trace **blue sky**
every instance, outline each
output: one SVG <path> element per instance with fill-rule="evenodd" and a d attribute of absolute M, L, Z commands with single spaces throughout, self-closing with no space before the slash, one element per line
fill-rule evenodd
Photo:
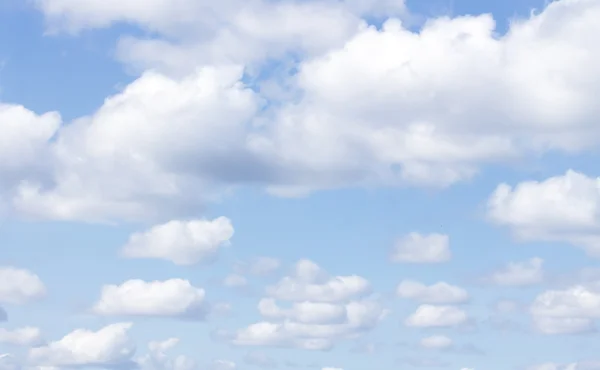
<path fill-rule="evenodd" d="M 600 54 L 598 47 L 600 0 L 474 2 L 470 1 L 351 0 L 205 1 L 8 0 L 0 3 L 0 343 L 0 370 L 69 369 L 216 370 L 285 368 L 332 370 L 393 369 L 600 370 L 595 339 L 600 310 L 600 181 L 597 175 L 600 112 L 594 99 L 600 91 Z"/>

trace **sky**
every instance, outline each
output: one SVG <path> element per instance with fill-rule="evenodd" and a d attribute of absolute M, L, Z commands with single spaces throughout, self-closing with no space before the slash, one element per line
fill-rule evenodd
<path fill-rule="evenodd" d="M 505 0 L 220 0 L 0 0 L 0 370 L 241 370 L 250 369 L 345 370 L 381 369 L 528 370 L 600 370 L 597 330 L 600 317 L 600 182 L 598 174 L 600 135 L 600 0 Z"/>

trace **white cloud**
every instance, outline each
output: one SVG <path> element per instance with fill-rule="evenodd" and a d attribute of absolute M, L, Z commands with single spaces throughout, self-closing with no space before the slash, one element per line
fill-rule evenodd
<path fill-rule="evenodd" d="M 405 325 L 411 327 L 422 327 L 426 328 L 431 327 L 451 327 L 461 325 L 467 322 L 468 318 L 467 313 L 463 310 L 454 306 L 440 305 L 442 306 L 430 305 L 422 305 L 417 308 L 415 312 L 408 317 L 405 321 Z"/>
<path fill-rule="evenodd" d="M 543 261 L 542 259 L 537 257 L 526 261 L 520 262 L 510 262 L 503 268 L 492 273 L 489 277 L 489 281 L 492 283 L 503 286 L 524 286 L 538 284 L 544 280 Z"/>
<path fill-rule="evenodd" d="M 399 263 L 441 263 L 450 260 L 451 255 L 448 236 L 441 234 L 432 234 L 424 235 L 413 232 L 402 238 L 397 241 L 393 249 L 391 256 L 391 261 Z"/>
<path fill-rule="evenodd" d="M 171 221 L 164 224 L 157 225 L 144 232 L 132 234 L 122 250 L 122 255 L 129 258 L 151 258 L 167 260 L 179 265 L 192 265 L 209 259 L 217 254 L 220 248 L 229 245 L 234 230 L 230 220 L 225 217 L 220 217 L 213 220 Z"/>
<path fill-rule="evenodd" d="M 440 350 L 451 348 L 453 345 L 452 339 L 442 335 L 435 335 L 430 337 L 422 338 L 419 343 L 422 348 Z"/>
<path fill-rule="evenodd" d="M 548 290 L 538 295 L 534 300 L 530 307 L 530 311 L 535 327 L 540 331 L 546 334 L 570 334 L 586 332 L 595 330 L 595 320 L 600 319 L 600 293 L 593 284 L 589 285 L 576 285 L 560 290 Z"/>
<path fill-rule="evenodd" d="M 32 348 L 28 351 L 28 361 L 37 366 L 101 366 L 129 364 L 135 351 L 135 347 L 128 336 L 128 332 L 132 325 L 131 323 L 119 323 L 106 326 L 96 331 L 84 329 L 76 329 L 59 340 L 51 342 L 43 346 Z"/>
<path fill-rule="evenodd" d="M 207 313 L 208 307 L 205 301 L 205 289 L 194 287 L 188 280 L 178 279 L 171 279 L 163 281 L 128 280 L 120 285 L 105 285 L 102 289 L 101 296 L 91 309 L 94 314 L 106 316 L 156 316 L 175 317 L 193 319 L 203 319 Z"/>
<path fill-rule="evenodd" d="M 47 176 L 50 169 L 50 151 L 48 142 L 59 129 L 61 122 L 60 114 L 56 112 L 50 112 L 40 115 L 20 105 L 7 104 L 0 101 L 0 127 L 2 131 L 0 138 L 0 217 L 12 216 L 12 198 L 19 184 L 24 181 L 41 181 Z"/>
<path fill-rule="evenodd" d="M 318 265 L 311 261 L 307 260 L 301 260 L 296 265 L 292 275 L 282 278 L 279 282 L 266 288 L 267 295 L 277 299 L 294 301 L 337 302 L 346 301 L 358 297 L 363 296 L 371 292 L 371 287 L 369 283 L 365 278 L 355 275 L 329 277 Z"/>
<path fill-rule="evenodd" d="M 47 142 L 58 130 L 61 123 L 61 118 L 59 114 L 55 112 L 51 112 L 40 115 L 38 115 L 22 106 L 2 103 L 0 101 L 0 127 L 2 127 L 2 134 L 0 138 L 0 170 L 9 172 L 16 170 L 20 170 L 25 167 L 32 171 L 39 164 L 38 161 L 42 161 L 48 149 Z M 6 185 L 4 177 L 0 185 Z"/>
<path fill-rule="evenodd" d="M 40 278 L 35 274 L 25 269 L 6 266 L 0 266 L 0 303 L 19 304 L 23 304 L 43 297 L 46 293 L 46 289 Z"/>
<path fill-rule="evenodd" d="M 435 304 L 452 304 L 463 303 L 469 300 L 469 296 L 466 290 L 460 287 L 451 285 L 445 282 L 439 282 L 428 286 L 420 282 L 409 280 L 405 280 L 400 282 L 396 289 L 396 294 L 402 298 L 412 299 L 422 303 Z"/>
<path fill-rule="evenodd" d="M 589 317 L 600 318 L 600 292 L 593 290 L 592 288 L 581 285 L 576 285 L 563 290 L 549 290 L 538 295 L 533 302 L 531 309 L 532 313 L 552 317 Z"/>
<path fill-rule="evenodd" d="M 4 328 L 0 328 L 0 344 L 9 344 L 23 346 L 32 346 L 40 343 L 42 338 L 40 329 L 35 327 L 23 327 L 12 330 Z"/>
<path fill-rule="evenodd" d="M 533 240 L 567 242 L 582 248 L 591 255 L 600 256 L 600 251 L 598 247 L 600 239 L 600 179 L 590 178 L 580 173 L 570 170 L 563 175 L 549 178 L 543 181 L 529 181 L 520 183 L 513 188 L 507 184 L 502 184 L 498 186 L 488 201 L 488 210 L 490 219 L 497 224 L 509 227 L 518 238 L 524 240 Z"/>
<path fill-rule="evenodd" d="M 258 98 L 254 92 L 239 82 L 244 70 L 239 66 L 205 67 L 197 68 L 192 75 L 180 78 L 171 78 L 152 71 L 145 73 L 121 92 L 108 98 L 92 116 L 84 117 L 62 128 L 56 140 L 52 143 L 53 173 L 44 184 L 34 181 L 21 182 L 13 199 L 13 206 L 17 211 L 30 217 L 70 220 L 100 221 L 174 218 L 169 215 L 189 216 L 196 213 L 198 207 L 218 195 L 215 191 L 219 184 L 249 180 L 248 176 L 255 176 L 252 156 L 243 147 L 246 140 L 246 124 L 255 114 L 258 107 Z"/>
<path fill-rule="evenodd" d="M 364 28 L 341 48 L 301 64 L 298 82 L 305 99 L 281 110 L 271 153 L 283 153 L 313 178 L 312 187 L 332 187 L 339 184 L 366 183 L 388 184 L 409 183 L 442 186 L 471 177 L 481 164 L 500 161 L 537 151 L 544 152 L 550 148 L 567 151 L 585 150 L 594 146 L 600 136 L 594 124 L 598 109 L 591 98 L 599 85 L 582 82 L 600 75 L 598 65 L 600 55 L 587 35 L 597 33 L 600 26 L 591 19 L 600 12 L 600 6 L 593 2 L 551 2 L 544 10 L 526 20 L 513 22 L 509 32 L 499 37 L 495 29 L 495 23 L 490 15 L 432 19 L 417 33 L 408 31 L 397 21 L 388 21 L 382 29 Z M 574 62 L 560 55 L 580 55 Z M 320 148 L 319 155 L 305 156 L 307 146 L 313 154 Z"/>

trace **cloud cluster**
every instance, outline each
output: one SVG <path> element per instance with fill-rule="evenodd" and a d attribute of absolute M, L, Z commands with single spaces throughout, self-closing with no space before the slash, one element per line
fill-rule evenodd
<path fill-rule="evenodd" d="M 7 266 L 0 266 L 0 303 L 13 304 L 24 304 L 43 297 L 46 293 L 46 287 L 38 276 L 34 273 L 25 269 Z"/>
<path fill-rule="evenodd" d="M 499 35 L 492 15 L 438 17 L 413 30 L 404 20 L 408 12 L 402 0 L 289 1 L 121 0 L 33 0 L 48 22 L 50 32 L 70 34 L 122 24 L 134 25 L 149 33 L 122 36 L 115 45 L 118 59 L 138 74 L 133 82 L 100 103 L 96 111 L 64 123 L 59 112 L 36 113 L 20 105 L 0 103 L 0 214 L 35 219 L 99 222 L 153 220 L 154 226 L 131 235 L 120 251 L 124 258 L 165 260 L 183 267 L 211 261 L 231 240 L 235 231 L 229 218 L 194 219 L 200 209 L 242 186 L 257 186 L 275 196 L 298 196 L 325 189 L 350 187 L 421 186 L 440 188 L 473 178 L 484 166 L 552 152 L 584 153 L 600 145 L 597 97 L 600 93 L 600 50 L 593 35 L 600 35 L 600 2 L 588 0 L 556 0 L 528 18 L 513 21 L 505 34 Z M 226 337 L 235 345 L 329 350 L 341 340 L 355 339 L 375 328 L 387 314 L 367 279 L 359 275 L 331 276 L 311 260 L 300 260 L 290 275 L 267 287 L 256 308 L 263 319 Z M 544 180 L 499 185 L 487 201 L 488 219 L 510 230 L 519 240 L 560 242 L 576 246 L 592 256 L 600 257 L 600 179 L 573 170 Z M 198 366 L 187 357 L 166 355 L 179 339 L 151 342 L 145 355 L 138 356 L 129 334 L 131 322 L 114 323 L 97 330 L 77 329 L 55 341 L 41 344 L 41 331 L 33 327 L 0 330 L 0 343 L 27 346 L 27 363 L 42 369 L 69 367 L 140 367 L 144 369 L 191 370 Z M 141 316 L 201 320 L 211 311 L 204 289 L 183 278 L 160 281 L 131 280 L 104 286 L 89 311 L 98 316 L 117 317 Z M 529 308 L 535 328 L 544 334 L 572 334 L 594 331 L 600 315 L 600 283 L 587 282 L 542 291 Z M 403 323 L 412 328 L 451 328 L 466 324 L 470 318 L 462 305 L 471 298 L 465 289 L 442 281 L 430 285 L 406 279 L 395 288 L 398 296 L 420 304 Z M 393 263 L 434 264 L 452 260 L 449 235 L 412 233 L 398 239 L 389 257 Z M 47 289 L 39 277 L 26 269 L 0 266 L 0 305 L 21 305 L 43 298 Z M 485 278 L 495 285 L 511 287 L 537 285 L 545 280 L 542 258 L 508 264 Z M 266 276 L 280 269 L 280 261 L 264 257 L 241 264 L 222 283 L 230 288 L 247 286 L 247 276 Z M 451 338 L 436 334 L 418 342 L 422 348 L 442 350 L 454 346 Z M 534 367 L 539 370 L 594 369 L 597 363 L 547 364 Z M 275 367 L 273 359 L 254 353 L 243 360 L 248 364 Z M 235 362 L 217 359 L 208 366 L 220 370 L 237 369 Z M 444 365 L 439 360 L 406 360 L 413 365 Z M 10 356 L 0 355 L 0 368 L 15 368 Z M 367 19 L 382 20 L 381 28 L 370 24 Z M 0 322 L 7 318 L 0 308 Z"/>
<path fill-rule="evenodd" d="M 236 332 L 231 340 L 234 344 L 244 346 L 265 346 L 301 348 L 311 350 L 329 350 L 339 340 L 354 338 L 373 329 L 385 316 L 387 312 L 378 301 L 367 297 L 370 292 L 370 284 L 364 278 L 357 276 L 330 276 L 315 263 L 308 260 L 302 260 L 296 263 L 293 273 L 266 289 L 268 297 L 261 299 L 258 305 L 259 312 L 265 320 L 251 325 Z M 278 301 L 291 303 L 291 307 L 287 308 L 279 306 Z"/>

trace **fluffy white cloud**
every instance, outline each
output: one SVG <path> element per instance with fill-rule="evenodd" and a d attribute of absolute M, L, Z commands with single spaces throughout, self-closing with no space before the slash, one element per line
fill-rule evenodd
<path fill-rule="evenodd" d="M 432 349 L 439 350 L 447 349 L 453 346 L 453 340 L 443 335 L 435 335 L 428 337 L 420 339 L 419 345 L 424 348 L 428 349 Z"/>
<path fill-rule="evenodd" d="M 470 298 L 466 290 L 460 287 L 449 284 L 445 282 L 439 282 L 428 286 L 420 282 L 409 280 L 405 280 L 400 282 L 396 289 L 396 294 L 402 298 L 412 299 L 422 303 L 435 304 L 455 304 L 465 302 Z"/>
<path fill-rule="evenodd" d="M 509 227 L 518 238 L 524 240 L 534 240 L 566 242 L 581 247 L 591 255 L 600 256 L 600 211 L 600 179 L 587 177 L 583 174 L 570 170 L 563 175 L 552 177 L 542 181 L 528 181 L 520 183 L 514 187 L 507 184 L 499 185 L 488 201 L 488 210 L 490 219 L 497 224 Z"/>
<path fill-rule="evenodd" d="M 195 287 L 187 280 L 179 279 L 171 279 L 163 281 L 128 280 L 120 285 L 105 285 L 102 289 L 101 296 L 92 308 L 92 312 L 98 315 L 113 316 L 156 316 L 175 317 L 191 319 L 203 319 L 209 310 L 206 302 L 204 289 Z"/>
<path fill-rule="evenodd" d="M 48 148 L 47 143 L 60 127 L 61 122 L 61 118 L 59 114 L 55 112 L 51 112 L 40 115 L 38 115 L 22 106 L 2 103 L 0 101 L 0 127 L 2 127 L 2 134 L 0 140 L 0 170 L 6 171 L 13 170 L 17 170 L 23 167 L 36 166 L 36 162 L 43 159 Z M 8 185 L 4 182 L 8 179 L 3 178 L 0 185 Z"/>
<path fill-rule="evenodd" d="M 431 305 L 420 305 L 413 314 L 406 318 L 405 325 L 411 327 L 451 327 L 460 325 L 466 323 L 468 319 L 467 313 L 463 310 L 454 306 L 440 305 L 441 306 Z"/>
<path fill-rule="evenodd" d="M 213 220 L 203 220 L 181 221 L 175 220 L 153 227 L 147 231 L 131 235 L 127 243 L 122 250 L 122 255 L 129 258 L 151 258 L 168 260 L 179 265 L 192 265 L 209 259 L 215 256 L 220 248 L 229 244 L 234 231 L 231 221 L 225 217 L 220 217 Z"/>
<path fill-rule="evenodd" d="M 43 367 L 52 366 L 113 366 L 129 364 L 135 351 L 135 347 L 128 336 L 128 332 L 132 325 L 131 323 L 118 323 L 106 326 L 96 331 L 84 329 L 76 329 L 59 340 L 51 342 L 43 346 L 32 348 L 28 351 L 28 359 L 30 363 Z"/>
<path fill-rule="evenodd" d="M 42 337 L 40 329 L 35 327 L 23 327 L 12 330 L 4 328 L 0 328 L 0 344 L 8 344 L 24 346 L 32 346 L 41 342 Z"/>
<path fill-rule="evenodd" d="M 12 199 L 20 183 L 24 181 L 42 181 L 51 170 L 50 151 L 48 142 L 57 132 L 61 124 L 61 116 L 56 112 L 50 112 L 39 115 L 19 105 L 7 104 L 0 101 L 0 128 L 2 132 L 0 136 L 0 217 L 12 214 Z"/>
<path fill-rule="evenodd" d="M 595 330 L 595 320 L 600 318 L 600 293 L 595 285 L 589 284 L 587 285 L 575 285 L 562 290 L 548 290 L 538 295 L 534 300 L 530 307 L 530 312 L 532 316 L 534 324 L 541 332 L 548 334 L 568 334 L 584 332 Z"/>
<path fill-rule="evenodd" d="M 451 257 L 451 253 L 449 243 L 449 236 L 441 234 L 432 234 L 424 235 L 413 232 L 398 240 L 395 245 L 391 254 L 391 261 L 399 263 L 439 263 L 448 261 Z"/>
<path fill-rule="evenodd" d="M 23 304 L 43 297 L 46 293 L 46 289 L 40 278 L 32 272 L 24 269 L 6 266 L 0 266 L 0 303 L 19 304 Z"/>
<path fill-rule="evenodd" d="M 531 307 L 531 313 L 539 315 L 553 317 L 581 317 L 600 318 L 600 292 L 590 287 L 580 285 L 576 285 L 563 290 L 549 290 L 538 295 L 535 299 Z"/>
<path fill-rule="evenodd" d="M 536 258 L 521 262 L 510 262 L 503 268 L 494 272 L 489 276 L 488 280 L 492 283 L 503 286 L 526 286 L 540 283 L 544 280 L 543 261 L 541 258 Z"/>
<path fill-rule="evenodd" d="M 559 150 L 585 150 L 600 138 L 594 124 L 598 109 L 591 98 L 597 91 L 597 85 L 582 82 L 600 78 L 598 63 L 600 55 L 587 35 L 597 32 L 599 25 L 591 20 L 600 12 L 600 5 L 590 1 L 556 1 L 529 19 L 512 23 L 510 31 L 500 38 L 496 33 L 494 20 L 488 15 L 432 19 L 417 33 L 408 30 L 395 20 L 388 21 L 382 29 L 364 28 L 341 48 L 301 64 L 298 85 L 304 93 L 304 100 L 281 110 L 271 153 L 282 153 L 311 176 L 313 186 L 334 186 L 340 183 L 415 183 L 442 186 L 472 176 L 482 164 L 515 157 L 532 151 Z M 580 55 L 575 61 L 567 61 L 559 55 Z M 305 156 L 307 146 L 314 155 Z"/>
<path fill-rule="evenodd" d="M 331 277 L 316 264 L 308 260 L 302 260 L 297 263 L 291 276 L 286 276 L 274 285 L 267 287 L 266 291 L 268 295 L 276 299 L 292 301 L 336 302 L 346 301 L 358 297 L 363 296 L 371 292 L 371 287 L 369 283 L 365 278 L 356 275 Z"/>
<path fill-rule="evenodd" d="M 118 94 L 108 98 L 92 116 L 84 117 L 62 128 L 52 144 L 53 172 L 46 182 L 27 181 L 20 184 L 13 199 L 13 208 L 27 216 L 68 220 L 101 221 L 119 219 L 165 219 L 174 214 L 188 216 L 197 211 L 197 207 L 217 195 L 213 190 L 219 184 L 249 180 L 255 175 L 254 157 L 243 148 L 246 141 L 246 123 L 257 113 L 259 97 L 239 81 L 244 69 L 239 66 L 206 66 L 183 78 L 170 78 L 155 72 L 147 72 Z"/>

